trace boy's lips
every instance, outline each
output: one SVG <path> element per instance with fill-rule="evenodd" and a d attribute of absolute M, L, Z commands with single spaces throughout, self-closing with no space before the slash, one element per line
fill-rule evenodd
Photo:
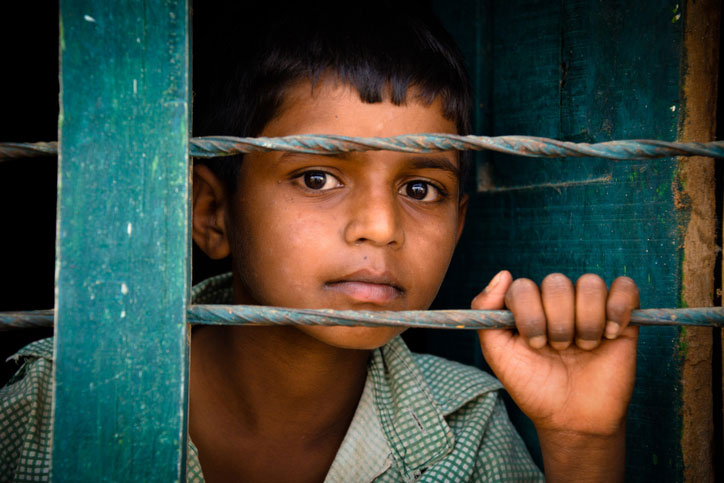
<path fill-rule="evenodd" d="M 326 283 L 325 288 L 342 294 L 358 302 L 380 305 L 386 304 L 403 295 L 404 291 L 396 280 L 388 273 L 376 273 L 365 270 L 361 270 L 338 279 Z"/>

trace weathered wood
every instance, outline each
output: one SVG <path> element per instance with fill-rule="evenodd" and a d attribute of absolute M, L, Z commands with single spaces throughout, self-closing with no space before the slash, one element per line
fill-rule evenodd
<path fill-rule="evenodd" d="M 682 63 L 682 85 L 683 93 L 679 140 L 704 142 L 715 139 L 717 86 L 721 0 L 687 0 L 684 19 L 684 55 Z M 684 236 L 682 272 L 683 277 L 682 296 L 684 304 L 697 307 L 712 306 L 714 299 L 714 279 L 716 250 L 715 164 L 712 158 L 695 157 L 679 160 L 679 181 L 682 196 L 686 203 L 687 222 Z M 681 331 L 682 371 L 682 452 L 685 481 L 714 481 L 714 444 L 712 372 L 713 331 L 699 328 L 688 328 Z"/>
<path fill-rule="evenodd" d="M 679 162 L 675 159 L 659 162 L 615 162 L 593 159 L 569 163 L 559 159 L 536 165 L 531 160 L 495 154 L 481 172 L 480 191 L 470 205 L 466 230 L 437 307 L 464 307 L 499 269 L 510 269 L 514 276 L 538 279 L 553 271 L 561 271 L 574 279 L 586 271 L 598 272 L 609 282 L 617 275 L 630 275 L 640 284 L 643 307 L 677 307 L 683 301 L 683 244 L 689 213 L 680 198 Z M 532 0 L 482 2 L 493 17 L 491 54 L 469 58 L 471 66 L 492 62 L 490 103 L 491 131 L 480 134 L 531 134 L 583 142 L 628 138 L 677 139 L 679 118 L 687 100 L 680 95 L 685 5 L 652 0 L 637 2 L 582 0 L 555 3 Z M 682 436 L 682 374 L 681 331 L 677 328 L 647 328 L 641 330 L 636 387 L 628 418 L 627 478 L 633 481 L 679 481 L 683 479 Z M 535 431 L 520 413 L 511 414 L 532 451 L 536 452 Z M 448 28 L 454 32 L 469 21 L 448 19 Z M 456 358 L 454 350 L 436 349 L 434 340 L 429 345 L 437 352 Z"/>
<path fill-rule="evenodd" d="M 59 195 L 56 282 L 56 371 L 53 454 L 53 475 L 56 480 L 85 481 L 177 481 L 183 478 L 186 443 L 187 327 L 185 316 L 189 280 L 188 200 L 189 57 L 188 6 L 185 0 L 110 2 L 98 0 L 62 0 L 60 21 L 61 85 Z"/>
<path fill-rule="evenodd" d="M 573 140 L 597 140 L 649 136 L 670 141 L 676 138 L 682 24 L 662 2 L 601 2 L 594 1 L 564 2 L 558 9 L 539 2 L 496 9 L 496 23 L 514 22 L 515 28 L 496 30 L 496 57 L 505 59 L 501 69 L 496 69 L 495 132 L 547 132 Z M 600 273 L 609 283 L 616 275 L 629 275 L 641 285 L 642 306 L 675 306 L 679 303 L 681 282 L 679 215 L 675 207 L 672 184 L 677 163 L 616 163 L 592 160 L 570 166 L 561 160 L 536 169 L 525 160 L 497 157 L 493 166 L 493 186 L 527 187 L 498 196 L 483 196 L 476 212 L 486 223 L 476 232 L 478 251 L 492 255 L 482 263 L 490 272 L 501 262 L 515 274 L 539 280 L 548 272 L 562 271 L 574 279 L 587 271 Z M 633 481 L 681 480 L 680 405 L 680 364 L 676 357 L 679 330 L 659 328 L 641 332 L 635 393 L 629 409 L 627 465 L 627 478 Z M 528 425 L 527 438 L 534 434 Z"/>

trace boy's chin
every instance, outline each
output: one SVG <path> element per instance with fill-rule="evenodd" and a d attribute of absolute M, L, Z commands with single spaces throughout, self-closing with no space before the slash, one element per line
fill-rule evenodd
<path fill-rule="evenodd" d="M 379 348 L 404 331 L 406 328 L 390 327 L 357 327 L 335 326 L 328 327 L 324 326 L 300 326 L 300 330 L 319 341 L 331 346 L 345 349 L 368 350 Z"/>

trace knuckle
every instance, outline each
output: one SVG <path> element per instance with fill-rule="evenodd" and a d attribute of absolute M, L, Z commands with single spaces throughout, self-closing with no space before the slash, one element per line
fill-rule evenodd
<path fill-rule="evenodd" d="M 627 307 L 621 304 L 609 302 L 606 309 L 607 314 L 607 318 L 613 321 L 618 322 L 623 320 L 627 311 Z"/>
<path fill-rule="evenodd" d="M 620 276 L 614 280 L 612 285 L 621 290 L 631 294 L 638 298 L 639 296 L 639 289 L 637 285 L 634 280 L 629 277 L 624 276 Z"/>
<path fill-rule="evenodd" d="M 534 281 L 526 278 L 521 278 L 515 280 L 511 285 L 509 292 L 517 293 L 518 292 L 527 292 L 533 290 L 537 290 L 537 286 Z"/>
<path fill-rule="evenodd" d="M 516 299 L 531 293 L 531 292 L 536 291 L 537 293 L 537 285 L 532 280 L 524 278 L 520 278 L 512 282 L 506 294 L 505 298 L 506 304 L 510 306 L 510 304 Z"/>
<path fill-rule="evenodd" d="M 580 276 L 577 280 L 577 285 L 593 285 L 598 287 L 606 285 L 602 278 L 598 275 L 594 273 L 587 273 Z"/>
<path fill-rule="evenodd" d="M 536 316 L 529 316 L 527 317 L 523 317 L 517 320 L 517 327 L 520 332 L 527 336 L 532 336 L 545 334 L 546 320 L 544 317 Z"/>
<path fill-rule="evenodd" d="M 576 290 L 587 296 L 590 295 L 603 293 L 605 294 L 607 289 L 604 280 L 596 274 L 590 273 L 579 276 L 576 284 Z"/>
<path fill-rule="evenodd" d="M 563 274 L 559 273 L 553 273 L 546 276 L 543 280 L 541 284 L 541 289 L 547 292 L 552 293 L 560 293 L 569 292 L 572 287 L 572 284 L 569 278 Z"/>
<path fill-rule="evenodd" d="M 602 335 L 603 331 L 603 327 L 589 326 L 578 327 L 577 334 L 577 338 L 579 339 L 591 341 L 600 339 Z"/>
<path fill-rule="evenodd" d="M 573 334 L 571 328 L 561 325 L 548 325 L 548 336 L 551 341 L 559 342 L 563 342 L 572 340 Z"/>

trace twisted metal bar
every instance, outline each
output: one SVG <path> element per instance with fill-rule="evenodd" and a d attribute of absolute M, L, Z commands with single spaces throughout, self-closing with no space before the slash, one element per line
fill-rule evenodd
<path fill-rule="evenodd" d="M 0 332 L 18 329 L 32 329 L 53 327 L 54 323 L 54 310 L 38 310 L 34 311 L 0 312 Z"/>
<path fill-rule="evenodd" d="M 0 161 L 4 161 L 19 158 L 35 157 L 57 155 L 57 142 L 51 142 L 21 143 L 0 143 Z"/>
<path fill-rule="evenodd" d="M 511 312 L 500 310 L 373 311 L 364 311 L 292 309 L 273 307 L 237 305 L 191 305 L 187 312 L 188 323 L 208 325 L 315 325 L 330 326 L 334 325 L 351 326 L 392 326 L 463 329 L 514 328 L 514 320 Z M 633 311 L 631 323 L 636 325 L 695 326 L 724 327 L 724 307 L 668 309 L 646 309 Z M 15 329 L 26 328 L 49 327 L 53 326 L 54 310 L 22 312 L 0 312 L 0 332 Z"/>
<path fill-rule="evenodd" d="M 444 134 L 412 134 L 385 138 L 375 137 L 362 138 L 333 135 L 300 135 L 272 138 L 241 138 L 222 136 L 191 138 L 190 151 L 193 157 L 208 158 L 254 152 L 281 151 L 325 154 L 356 151 L 385 150 L 420 153 L 447 150 L 487 150 L 530 157 L 594 157 L 621 160 L 648 159 L 678 156 L 695 156 L 724 157 L 724 141 L 704 143 L 679 143 L 654 140 L 622 140 L 591 144 L 566 142 L 547 138 L 527 136 L 502 136 L 496 137 Z M 57 142 L 42 143 L 0 143 L 0 161 L 18 158 L 57 154 Z"/>

